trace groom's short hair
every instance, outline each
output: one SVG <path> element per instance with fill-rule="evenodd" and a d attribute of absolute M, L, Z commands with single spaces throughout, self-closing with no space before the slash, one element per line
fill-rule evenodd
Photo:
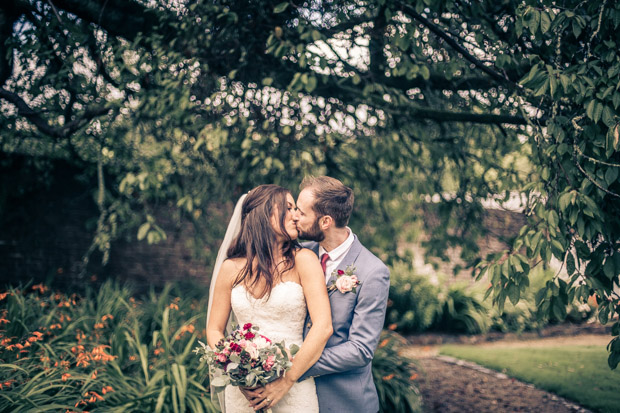
<path fill-rule="evenodd" d="M 326 176 L 313 177 L 312 175 L 304 178 L 300 185 L 300 190 L 308 189 L 312 191 L 314 196 L 314 201 L 312 208 L 319 217 L 329 215 L 334 219 L 336 227 L 342 228 L 347 225 L 353 208 L 354 200 L 353 190 L 343 184 L 340 180 Z"/>

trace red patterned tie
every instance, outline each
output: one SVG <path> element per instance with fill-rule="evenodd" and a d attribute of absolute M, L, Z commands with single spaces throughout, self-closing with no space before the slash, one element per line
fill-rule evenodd
<path fill-rule="evenodd" d="M 326 263 L 329 258 L 330 258 L 328 254 L 326 253 L 324 253 L 321 257 L 321 261 L 320 261 L 322 269 L 325 274 L 326 271 Z"/>

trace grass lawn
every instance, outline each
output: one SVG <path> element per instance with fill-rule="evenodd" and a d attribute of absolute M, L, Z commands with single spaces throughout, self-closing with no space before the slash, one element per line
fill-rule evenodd
<path fill-rule="evenodd" d="M 604 346 L 570 345 L 550 347 L 486 347 L 462 345 L 445 345 L 440 348 L 441 354 L 475 362 L 479 364 L 499 371 L 576 402 L 594 411 L 607 412 L 620 412 L 620 369 L 610 370 L 607 363 L 607 353 Z"/>

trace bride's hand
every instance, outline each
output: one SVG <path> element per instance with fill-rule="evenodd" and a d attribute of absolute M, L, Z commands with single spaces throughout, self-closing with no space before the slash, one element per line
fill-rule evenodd
<path fill-rule="evenodd" d="M 254 410 L 267 409 L 276 405 L 287 393 L 295 382 L 289 379 L 285 376 L 283 376 L 266 385 L 265 388 L 260 397 L 264 399 L 256 403 L 251 402 Z"/>

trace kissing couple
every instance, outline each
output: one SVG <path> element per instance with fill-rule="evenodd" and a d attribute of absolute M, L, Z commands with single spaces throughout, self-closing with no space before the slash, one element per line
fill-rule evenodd
<path fill-rule="evenodd" d="M 384 263 L 363 246 L 347 225 L 353 208 L 354 198 L 353 190 L 332 177 L 306 177 L 301 184 L 297 204 L 288 189 L 273 185 L 261 185 L 244 194 L 237 204 L 216 261 L 210 290 L 207 320 L 207 342 L 212 349 L 229 332 L 231 316 L 239 326 L 249 323 L 260 327 L 260 332 L 275 342 L 283 341 L 300 346 L 289 369 L 284 375 L 262 387 L 251 389 L 227 386 L 220 400 L 222 410 L 228 413 L 253 412 L 260 409 L 270 409 L 275 413 L 337 412 L 374 413 L 379 412 L 379 400 L 372 376 L 371 364 L 384 322 L 389 289 L 389 272 Z M 300 246 L 298 237 L 310 241 Z"/>

